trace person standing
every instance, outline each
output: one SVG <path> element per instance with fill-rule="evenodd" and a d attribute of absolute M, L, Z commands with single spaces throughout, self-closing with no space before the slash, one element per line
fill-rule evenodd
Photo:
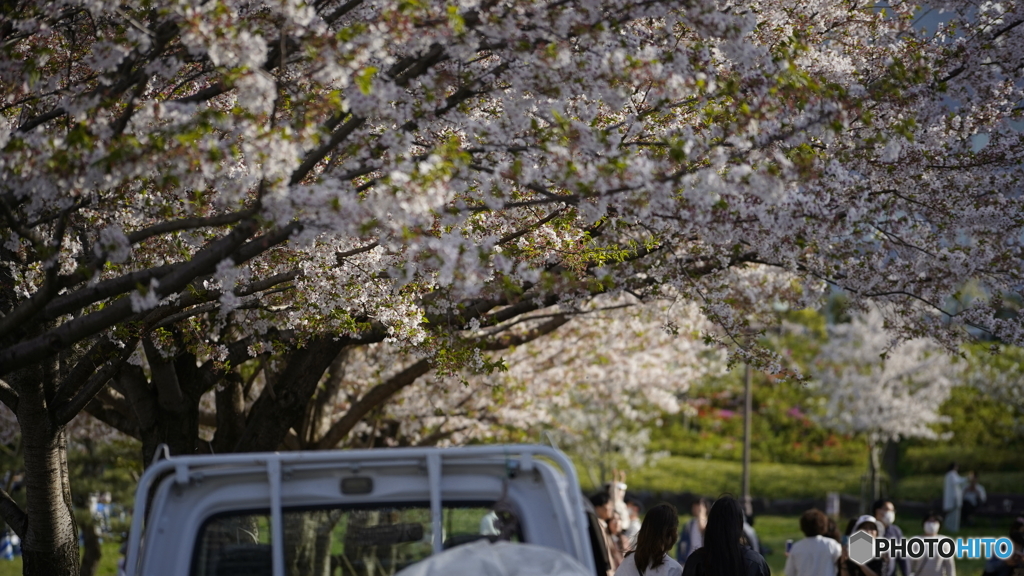
<path fill-rule="evenodd" d="M 984 488 L 978 481 L 977 474 L 974 470 L 968 473 L 968 483 L 963 492 L 963 502 L 961 522 L 968 526 L 970 517 L 977 509 L 986 503 L 987 499 L 987 494 Z"/>
<path fill-rule="evenodd" d="M 620 523 L 622 530 L 628 530 L 630 526 L 630 518 L 628 508 L 625 501 L 625 493 L 627 488 L 626 479 L 626 474 L 624 470 L 613 469 L 613 481 L 605 485 L 613 502 L 614 510 L 619 515 Z"/>
<path fill-rule="evenodd" d="M 746 537 L 747 545 L 755 551 L 760 553 L 760 548 L 759 539 L 753 526 L 754 516 L 745 517 L 745 520 L 743 526 L 744 537 Z"/>
<path fill-rule="evenodd" d="M 925 550 L 925 555 L 920 558 L 912 558 L 909 563 L 910 572 L 911 576 L 956 576 L 955 561 L 951 558 L 943 558 L 939 555 L 927 556 L 927 544 Z M 941 515 L 932 512 L 923 521 L 923 529 L 924 535 L 921 540 L 931 540 L 950 539 L 939 535 L 941 524 Z"/>
<path fill-rule="evenodd" d="M 680 539 L 676 552 L 676 557 L 677 561 L 683 564 L 691 554 L 703 545 L 703 536 L 705 531 L 708 515 L 708 501 L 703 498 L 698 498 L 691 506 L 692 519 L 685 524 L 681 532 Z"/>
<path fill-rule="evenodd" d="M 678 514 L 675 508 L 668 504 L 658 504 L 649 511 L 640 527 L 640 531 L 637 535 L 635 548 L 627 554 L 622 563 L 615 572 L 615 576 L 681 576 L 683 570 L 681 565 L 666 553 L 672 548 L 678 537 Z"/>
<path fill-rule="evenodd" d="M 892 560 L 887 554 L 881 558 L 875 558 L 864 564 L 858 564 L 848 557 L 849 551 L 845 546 L 839 564 L 838 576 L 883 576 L 887 572 L 886 565 Z M 885 528 L 884 523 L 869 515 L 863 515 L 848 525 L 847 536 L 851 536 L 859 531 L 863 531 L 874 538 L 884 534 Z"/>
<path fill-rule="evenodd" d="M 614 504 L 608 492 L 603 491 L 595 494 L 590 499 L 598 519 L 599 527 L 604 544 L 606 548 L 608 569 L 607 573 L 611 576 L 615 571 L 619 565 L 615 559 L 616 545 L 611 536 L 609 525 L 614 516 Z"/>
<path fill-rule="evenodd" d="M 624 530 L 624 534 L 632 542 L 635 540 L 640 530 L 642 522 L 640 517 L 642 513 L 642 504 L 634 498 L 625 499 L 630 518 L 629 527 Z"/>
<path fill-rule="evenodd" d="M 792 545 L 787 558 L 784 570 L 785 576 L 835 576 L 837 563 L 842 553 L 841 543 L 825 535 L 828 529 L 828 517 L 821 511 L 817 509 L 809 509 L 800 517 L 800 527 L 805 537 Z"/>
<path fill-rule="evenodd" d="M 771 576 L 770 568 L 762 556 L 745 544 L 743 533 L 744 514 L 741 506 L 737 500 L 729 496 L 722 496 L 712 505 L 709 512 L 703 540 L 703 546 L 691 553 L 683 567 L 683 576 Z"/>
<path fill-rule="evenodd" d="M 905 537 L 902 531 L 898 526 L 894 524 L 896 516 L 894 505 L 891 500 L 885 499 L 880 499 L 875 501 L 873 505 L 874 517 L 882 522 L 885 526 L 884 537 L 891 540 L 899 539 L 901 540 Z M 888 563 L 886 576 L 893 576 L 898 569 L 901 576 L 909 576 L 909 565 L 907 559 L 903 557 L 896 557 L 894 561 Z"/>
<path fill-rule="evenodd" d="M 945 515 L 945 523 L 948 531 L 955 532 L 959 532 L 961 512 L 963 501 L 963 487 L 967 483 L 967 479 L 959 475 L 958 470 L 958 464 L 954 462 L 950 464 L 944 480 L 943 507 Z"/>
<path fill-rule="evenodd" d="M 611 550 L 614 567 L 618 566 L 622 563 L 625 554 L 628 550 L 630 546 L 629 540 L 623 533 L 621 526 L 621 520 L 617 511 L 612 513 L 612 517 L 608 522 L 608 531 L 613 547 Z"/>

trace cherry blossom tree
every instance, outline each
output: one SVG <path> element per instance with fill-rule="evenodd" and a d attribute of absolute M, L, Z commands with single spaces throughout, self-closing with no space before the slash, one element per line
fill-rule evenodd
<path fill-rule="evenodd" d="M 840 285 L 855 301 L 878 300 L 896 307 L 888 328 L 900 339 L 927 334 L 952 347 L 977 325 L 1010 343 L 1022 343 L 1021 321 L 996 317 L 1001 294 L 1020 291 L 1022 135 L 1012 127 L 1021 114 L 1024 5 L 941 1 L 953 18 L 937 31 L 916 28 L 914 3 L 849 0 L 690 0 L 679 4 L 621 0 L 466 0 L 450 3 L 389 0 L 167 0 L 7 0 L 0 12 L 0 313 L 0 400 L 16 415 L 25 450 L 27 509 L 0 494 L 0 514 L 22 536 L 26 574 L 77 573 L 77 543 L 65 466 L 66 425 L 85 408 L 116 426 L 187 450 L 210 388 L 223 406 L 235 406 L 255 373 L 266 381 L 248 413 L 217 410 L 223 445 L 272 448 L 301 423 L 323 375 L 346 349 L 382 342 L 417 357 L 402 379 L 426 368 L 450 375 L 467 366 L 487 372 L 483 352 L 531 335 L 517 319 L 556 305 L 571 310 L 599 293 L 697 302 L 728 344 L 758 317 L 765 285 L 744 280 L 744 267 L 756 263 L 795 275 L 786 300 L 795 309 L 819 295 L 822 281 Z M 985 296 L 952 311 L 945 306 L 969 278 Z M 405 379 L 370 393 L 357 412 L 374 408 Z M 921 315 L 911 301 L 938 311 Z"/>
<path fill-rule="evenodd" d="M 934 426 L 944 421 L 938 409 L 949 398 L 952 387 L 960 381 L 957 375 L 962 365 L 953 362 L 950 356 L 930 339 L 920 338 L 899 342 L 886 332 L 884 314 L 876 307 L 857 315 L 848 323 L 829 325 L 829 341 L 822 346 L 811 368 L 815 388 L 823 407 L 816 417 L 820 423 L 840 433 L 862 435 L 868 442 L 872 499 L 880 497 L 880 459 L 882 447 L 888 442 L 908 438 L 939 438 Z"/>
<path fill-rule="evenodd" d="M 523 347 L 509 357 L 508 386 L 521 385 L 539 402 L 534 419 L 543 424 L 559 447 L 572 451 L 595 485 L 608 481 L 614 468 L 640 468 L 653 456 L 647 450 L 651 425 L 666 414 L 676 414 L 680 409 L 679 399 L 692 383 L 706 374 L 720 372 L 726 367 L 719 349 L 709 347 L 700 336 L 712 328 L 694 304 L 663 302 L 639 307 L 617 307 L 581 316 L 553 336 Z"/>
<path fill-rule="evenodd" d="M 520 439 L 549 431 L 560 445 L 575 448 L 578 454 L 595 445 L 602 448 L 587 464 L 609 466 L 608 444 L 631 447 L 622 451 L 637 466 L 643 463 L 647 443 L 641 428 L 667 412 L 679 411 L 678 398 L 695 378 L 724 366 L 721 350 L 703 343 L 699 331 L 711 327 L 692 304 L 663 302 L 639 303 L 628 297 L 616 299 L 601 298 L 589 303 L 566 323 L 569 312 L 540 313 L 522 318 L 524 325 L 540 327 L 551 321 L 566 324 L 556 332 L 536 340 L 519 339 L 520 346 L 488 353 L 487 361 L 500 362 L 508 369 L 487 374 L 461 373 L 445 377 L 431 370 L 394 394 L 387 403 L 378 406 L 337 442 L 313 440 L 325 437 L 331 421 L 320 426 L 321 432 L 300 440 L 294 447 L 373 446 L 460 444 L 473 440 Z M 391 381 L 418 361 L 383 343 L 355 349 L 344 359 L 344 374 L 338 373 L 339 384 L 321 385 L 323 391 L 337 389 L 332 403 L 319 412 L 338 423 L 374 386 Z"/>

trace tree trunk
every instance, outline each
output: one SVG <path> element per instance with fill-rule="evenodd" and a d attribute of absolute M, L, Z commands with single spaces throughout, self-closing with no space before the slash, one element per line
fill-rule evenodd
<path fill-rule="evenodd" d="M 898 481 L 900 475 L 899 471 L 901 450 L 899 441 L 888 440 L 885 445 L 882 456 L 882 469 L 888 477 L 889 481 L 889 492 L 892 493 L 893 483 Z"/>
<path fill-rule="evenodd" d="M 286 367 L 271 389 L 266 389 L 249 410 L 246 427 L 234 451 L 247 452 L 277 450 L 292 427 L 301 428 L 302 419 L 324 373 L 347 343 L 345 339 L 336 340 L 330 337 L 323 337 L 308 342 L 305 347 L 295 351 L 291 356 Z"/>
<path fill-rule="evenodd" d="M 115 379 L 115 388 L 126 397 L 135 414 L 141 438 L 144 464 L 149 465 L 159 444 L 166 444 L 173 455 L 194 455 L 200 448 L 198 432 L 199 416 L 199 403 L 202 395 L 224 375 L 209 362 L 197 368 L 195 355 L 188 353 L 179 354 L 173 361 L 163 359 L 151 344 L 146 344 L 147 354 L 151 369 L 152 381 L 148 381 L 141 368 L 131 365 L 124 366 Z"/>
<path fill-rule="evenodd" d="M 872 502 L 881 497 L 881 468 L 880 464 L 881 450 L 881 446 L 875 442 L 870 442 L 869 448 L 870 484 L 871 495 L 870 498 Z"/>
<path fill-rule="evenodd" d="M 67 464 L 65 428 L 55 425 L 47 407 L 47 400 L 55 386 L 56 370 L 44 365 L 25 369 L 18 385 L 20 396 L 17 415 L 21 429 L 24 452 L 27 525 L 22 539 L 23 571 L 24 576 L 78 576 L 80 567 L 77 527 L 73 512 Z"/>
<path fill-rule="evenodd" d="M 285 543 L 286 573 L 314 576 L 329 576 L 332 533 L 341 516 L 341 510 L 320 510 L 285 514 L 286 532 L 292 539 Z"/>
<path fill-rule="evenodd" d="M 81 576 L 95 576 L 102 554 L 102 548 L 100 543 L 98 527 L 94 522 L 90 521 L 87 525 L 83 527 L 84 541 L 84 553 L 82 558 L 81 571 Z"/>

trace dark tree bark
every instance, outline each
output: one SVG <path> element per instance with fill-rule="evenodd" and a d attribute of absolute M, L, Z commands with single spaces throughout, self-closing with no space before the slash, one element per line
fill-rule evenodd
<path fill-rule="evenodd" d="M 81 572 L 81 576 L 94 576 L 102 556 L 102 549 L 99 538 L 98 529 L 94 522 L 90 522 L 83 528 L 84 540 L 84 552 L 82 557 Z"/>
<path fill-rule="evenodd" d="M 341 510 L 320 510 L 288 514 L 285 516 L 286 532 L 292 538 L 286 544 L 286 573 L 314 576 L 329 576 L 331 542 L 333 529 L 341 518 Z"/>
<path fill-rule="evenodd" d="M 244 384 L 239 376 L 232 372 L 227 375 L 215 394 L 216 402 L 216 431 L 212 442 L 214 453 L 230 452 L 238 443 L 245 429 L 245 405 Z"/>
<path fill-rule="evenodd" d="M 77 525 L 73 513 L 66 455 L 67 446 L 64 427 L 56 425 L 46 405 L 56 387 L 57 370 L 54 362 L 29 367 L 11 375 L 12 384 L 20 391 L 17 416 L 21 427 L 25 466 L 26 507 L 22 540 L 23 572 L 24 576 L 78 575 L 80 569 Z"/>
<path fill-rule="evenodd" d="M 251 408 L 244 431 L 234 451 L 245 452 L 274 450 L 282 443 L 290 428 L 301 427 L 301 421 L 308 405 L 326 369 L 348 343 L 348 339 L 325 336 L 311 341 L 303 348 L 295 351 L 274 386 L 269 380 L 264 392 Z"/>
<path fill-rule="evenodd" d="M 306 416 L 301 426 L 300 443 L 305 450 L 315 448 L 317 440 L 323 436 L 330 428 L 333 414 L 330 409 L 331 405 L 341 390 L 349 355 L 350 347 L 345 347 L 331 363 L 323 383 L 317 390 L 315 396 L 309 403 Z"/>
<path fill-rule="evenodd" d="M 172 360 L 163 360 L 152 345 L 146 345 L 147 355 L 152 372 L 152 381 L 147 381 L 140 367 L 128 365 L 124 367 L 118 377 L 118 384 L 135 412 L 142 443 L 143 462 L 150 462 L 159 444 L 166 444 L 173 455 L 189 455 L 206 449 L 199 440 L 199 403 L 202 395 L 214 385 L 221 374 L 211 367 L 212 362 L 196 367 L 196 357 L 190 353 L 179 354 Z"/>

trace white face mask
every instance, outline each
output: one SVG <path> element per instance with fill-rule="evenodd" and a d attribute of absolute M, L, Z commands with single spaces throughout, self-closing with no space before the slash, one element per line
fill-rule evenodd
<path fill-rule="evenodd" d="M 933 535 L 937 534 L 940 526 L 939 522 L 925 522 L 923 525 L 924 533 L 927 535 Z"/>
<path fill-rule="evenodd" d="M 895 511 L 886 511 L 883 517 L 883 522 L 887 525 L 892 525 L 895 520 Z"/>

